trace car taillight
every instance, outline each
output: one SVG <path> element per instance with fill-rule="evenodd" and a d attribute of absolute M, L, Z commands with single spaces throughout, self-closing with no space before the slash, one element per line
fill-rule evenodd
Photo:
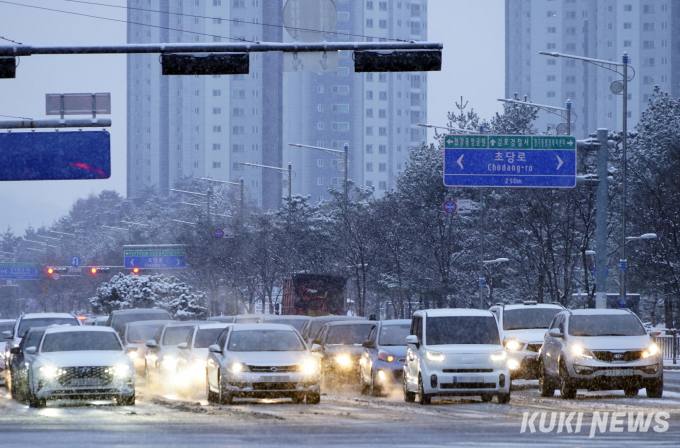
<path fill-rule="evenodd" d="M 395 357 L 387 352 L 382 350 L 381 349 L 378 353 L 378 359 L 382 361 L 388 362 L 392 363 L 395 359 Z"/>

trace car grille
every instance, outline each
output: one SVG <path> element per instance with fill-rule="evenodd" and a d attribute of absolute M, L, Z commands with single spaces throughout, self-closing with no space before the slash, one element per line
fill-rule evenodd
<path fill-rule="evenodd" d="M 296 387 L 296 383 L 288 382 L 273 382 L 269 383 L 252 383 L 253 390 L 260 391 L 288 390 L 294 390 Z"/>
<path fill-rule="evenodd" d="M 642 357 L 642 351 L 627 351 L 623 352 L 601 351 L 592 351 L 596 359 L 607 362 L 622 362 L 638 360 Z"/>
<path fill-rule="evenodd" d="M 527 351 L 536 352 L 537 352 L 541 349 L 542 345 L 543 344 L 528 344 L 526 348 Z"/>
<path fill-rule="evenodd" d="M 465 383 L 441 383 L 440 386 L 441 389 L 489 389 L 496 388 L 496 383 L 480 382 L 467 382 Z"/>
<path fill-rule="evenodd" d="M 110 384 L 113 378 L 113 377 L 110 367 L 102 366 L 98 366 L 94 367 L 67 367 L 60 369 L 63 373 L 59 376 L 58 380 L 61 385 L 66 386 L 80 387 L 85 386 L 101 386 Z"/>
<path fill-rule="evenodd" d="M 298 371 L 298 365 L 270 366 L 260 366 L 248 365 L 249 371 L 259 373 L 279 373 L 294 372 Z"/>
<path fill-rule="evenodd" d="M 444 374 L 445 373 L 488 373 L 493 372 L 493 369 L 484 369 L 474 368 L 470 368 L 468 369 L 443 369 Z"/>

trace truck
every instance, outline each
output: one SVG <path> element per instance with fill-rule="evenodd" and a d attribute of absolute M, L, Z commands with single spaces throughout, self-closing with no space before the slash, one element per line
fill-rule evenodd
<path fill-rule="evenodd" d="M 291 315 L 297 315 L 318 316 L 331 314 L 342 315 L 346 314 L 345 287 L 347 278 L 343 276 L 326 274 L 304 273 L 296 273 L 284 281 L 283 287 L 282 314 Z"/>

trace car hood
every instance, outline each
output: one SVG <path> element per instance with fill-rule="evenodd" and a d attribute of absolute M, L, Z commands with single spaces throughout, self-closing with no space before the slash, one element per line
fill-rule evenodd
<path fill-rule="evenodd" d="M 435 345 L 427 346 L 426 349 L 447 354 L 489 354 L 504 349 L 500 344 L 449 344 L 447 345 Z"/>
<path fill-rule="evenodd" d="M 363 345 L 347 345 L 339 344 L 337 345 L 327 345 L 323 348 L 326 354 L 332 355 L 340 353 L 347 353 L 353 355 L 360 356 L 363 352 Z"/>
<path fill-rule="evenodd" d="M 225 359 L 229 361 L 238 361 L 247 365 L 264 366 L 280 366 L 296 364 L 302 362 L 305 358 L 310 356 L 309 352 L 305 351 L 294 351 L 289 352 L 227 352 Z"/>
<path fill-rule="evenodd" d="M 398 358 L 402 358 L 405 357 L 406 353 L 406 346 L 380 346 L 379 349 L 393 355 Z"/>
<path fill-rule="evenodd" d="M 604 336 L 582 337 L 571 337 L 569 343 L 580 343 L 585 348 L 593 350 L 636 350 L 643 349 L 650 345 L 652 339 L 647 335 L 641 335 L 637 336 Z"/>
<path fill-rule="evenodd" d="M 519 341 L 527 343 L 542 343 L 547 329 L 519 329 L 517 330 L 504 330 L 503 335 L 505 339 L 516 339 Z"/>
<path fill-rule="evenodd" d="M 103 366 L 110 366 L 119 363 L 129 363 L 129 359 L 123 352 L 115 351 L 70 351 L 68 352 L 61 352 L 41 353 L 36 356 L 35 363 L 40 365 L 51 364 L 57 367 Z"/>

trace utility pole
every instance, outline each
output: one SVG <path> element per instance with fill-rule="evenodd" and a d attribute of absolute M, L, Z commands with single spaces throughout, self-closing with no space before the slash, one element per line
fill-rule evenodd
<path fill-rule="evenodd" d="M 349 186 L 348 182 L 349 178 L 349 146 L 347 142 L 344 145 L 344 197 L 345 207 L 347 207 L 349 202 Z"/>
<path fill-rule="evenodd" d="M 627 208 L 627 155 L 628 93 L 628 79 L 629 57 L 625 52 L 622 59 L 623 83 L 623 95 L 622 142 L 622 198 L 621 221 L 621 257 L 619 261 L 620 277 L 620 301 L 626 303 L 627 293 L 626 283 L 627 277 L 627 267 L 626 246 L 627 222 L 626 218 Z"/>
<path fill-rule="evenodd" d="M 571 135 L 572 121 L 572 101 L 568 98 L 565 104 L 566 110 L 566 117 L 567 135 Z"/>
<path fill-rule="evenodd" d="M 596 193 L 596 215 L 595 232 L 596 246 L 595 253 L 596 266 L 595 279 L 596 287 L 595 308 L 606 308 L 607 286 L 607 275 L 608 255 L 607 238 L 608 232 L 607 225 L 608 203 L 608 153 L 609 149 L 608 140 L 609 129 L 598 129 L 597 134 L 597 138 L 599 145 L 597 160 L 597 173 L 598 181 Z"/>

